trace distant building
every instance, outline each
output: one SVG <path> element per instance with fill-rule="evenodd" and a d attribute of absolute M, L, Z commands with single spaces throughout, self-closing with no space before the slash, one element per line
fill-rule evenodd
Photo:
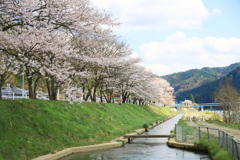
<path fill-rule="evenodd" d="M 10 99 L 21 98 L 27 98 L 28 96 L 28 90 L 24 90 L 20 88 L 14 87 L 2 87 L 2 98 Z M 24 96 L 23 94 L 24 92 Z"/>
<path fill-rule="evenodd" d="M 191 100 L 186 100 L 182 102 L 181 105 L 183 107 L 193 107 L 193 104 Z"/>

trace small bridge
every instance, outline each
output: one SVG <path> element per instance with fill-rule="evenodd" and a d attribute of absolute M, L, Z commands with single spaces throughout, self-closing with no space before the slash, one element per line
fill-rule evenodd
<path fill-rule="evenodd" d="M 198 107 L 199 110 L 212 109 L 222 109 L 222 105 L 219 103 L 201 103 L 199 104 L 197 105 L 199 106 L 195 106 L 193 107 Z"/>
<path fill-rule="evenodd" d="M 170 136 L 171 135 L 125 135 L 124 138 L 125 140 L 127 138 L 128 139 L 128 143 L 130 143 L 131 140 L 135 138 L 166 138 Z"/>

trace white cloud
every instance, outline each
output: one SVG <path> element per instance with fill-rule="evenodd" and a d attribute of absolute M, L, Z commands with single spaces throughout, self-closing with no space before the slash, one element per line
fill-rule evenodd
<path fill-rule="evenodd" d="M 144 44 L 139 47 L 144 54 L 144 60 L 146 64 L 156 64 L 148 66 L 156 73 L 160 75 L 169 74 L 174 72 L 172 71 L 184 71 L 188 69 L 207 67 L 226 66 L 232 63 L 238 62 L 240 58 L 240 53 L 239 55 L 240 47 L 240 38 L 218 38 L 214 37 L 196 38 L 194 37 L 190 38 L 186 38 L 183 32 L 179 32 L 167 37 L 165 41 L 161 42 L 153 42 Z M 161 65 L 156 65 L 160 63 Z M 155 67 L 159 66 L 159 68 Z"/>
<path fill-rule="evenodd" d="M 158 75 L 160 75 L 161 72 L 161 75 L 165 75 L 172 71 L 170 67 L 165 65 L 159 64 L 146 65 L 144 64 L 143 66 L 152 72 Z"/>
<path fill-rule="evenodd" d="M 135 58 L 139 57 L 138 53 L 133 51 L 131 55 L 130 56 L 131 58 Z"/>
<path fill-rule="evenodd" d="M 177 43 L 179 43 L 184 42 L 185 38 L 185 34 L 182 32 L 179 31 L 175 33 L 176 34 L 171 35 L 166 38 L 168 42 Z"/>
<path fill-rule="evenodd" d="M 216 8 L 214 8 L 212 12 L 214 14 L 212 15 L 221 14 L 222 13 L 220 9 Z"/>
<path fill-rule="evenodd" d="M 101 9 L 104 9 L 115 17 L 119 19 L 123 24 L 122 29 L 131 30 L 150 30 L 148 29 L 156 30 L 160 30 L 172 28 L 191 29 L 197 29 L 201 28 L 202 22 L 207 19 L 210 15 L 214 15 L 222 12 L 216 8 L 212 10 L 214 11 L 209 11 L 203 4 L 202 0 L 153 0 L 149 1 L 145 0 L 131 0 L 127 1 L 121 0 L 92 0 L 93 5 L 94 5 Z"/>

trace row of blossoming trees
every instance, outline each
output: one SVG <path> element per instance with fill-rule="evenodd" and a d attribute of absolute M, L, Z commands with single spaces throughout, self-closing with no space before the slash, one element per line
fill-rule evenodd
<path fill-rule="evenodd" d="M 29 93 L 29 98 L 35 99 L 39 81 L 44 80 L 49 96 L 50 100 L 56 100 L 59 87 L 69 100 L 75 100 L 77 93 L 88 93 L 84 96 L 84 100 L 91 99 L 91 101 L 96 101 L 97 94 L 108 102 L 112 102 L 112 96 L 115 92 L 121 94 L 122 102 L 137 102 L 141 103 L 146 102 L 160 102 L 166 104 L 173 101 L 173 89 L 167 81 L 156 77 L 155 75 L 139 65 L 139 59 L 131 57 L 132 52 L 127 45 L 120 41 L 120 38 L 114 35 L 113 28 L 120 25 L 107 13 L 97 9 L 91 4 L 89 0 L 0 0 L 0 56 L 1 60 L 0 67 L 0 87 L 2 87 L 10 75 L 24 72 L 27 78 Z"/>

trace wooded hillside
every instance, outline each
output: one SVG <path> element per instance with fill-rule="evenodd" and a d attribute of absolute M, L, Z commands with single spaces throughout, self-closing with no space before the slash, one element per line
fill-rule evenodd
<path fill-rule="evenodd" d="M 240 72 L 239 71 L 240 63 L 236 63 L 225 67 L 216 67 L 212 68 L 208 67 L 205 67 L 201 69 L 195 69 L 189 70 L 185 72 L 174 73 L 174 74 L 163 76 L 163 78 L 167 80 L 175 90 L 176 98 L 177 101 L 182 100 L 189 99 L 191 93 L 193 95 L 195 100 L 197 103 L 214 102 L 214 99 L 212 95 L 213 93 L 220 83 L 223 83 L 226 78 L 230 78 L 230 76 L 233 80 L 233 84 L 237 87 L 238 91 L 240 88 L 239 81 L 240 83 L 239 76 Z"/>

